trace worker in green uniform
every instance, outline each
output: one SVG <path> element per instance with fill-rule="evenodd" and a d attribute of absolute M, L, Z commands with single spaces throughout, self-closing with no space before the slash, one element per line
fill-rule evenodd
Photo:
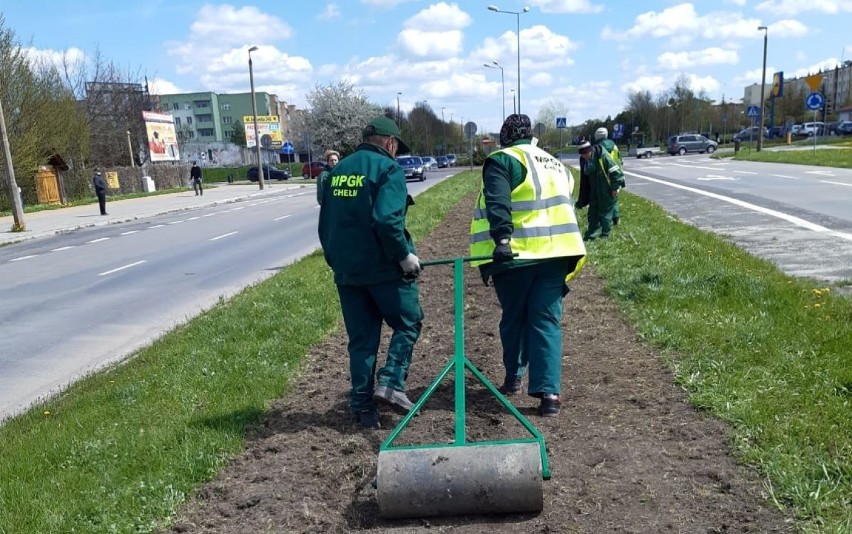
<path fill-rule="evenodd" d="M 395 159 L 396 154 L 411 151 L 401 138 L 399 128 L 393 120 L 383 116 L 372 120 L 362 132 L 363 141 L 352 154 L 339 161 L 322 184 L 318 232 L 325 259 L 333 272 L 347 332 L 351 382 L 350 407 L 355 421 L 367 428 L 381 428 L 376 401 L 397 406 L 407 411 L 414 405 L 405 394 L 405 385 L 414 346 L 420 334 L 423 316 L 416 279 L 421 268 L 406 226 L 407 208 L 414 203 L 408 194 L 404 172 Z M 376 372 L 378 351 L 383 321 L 393 330 L 385 364 Z"/>
<path fill-rule="evenodd" d="M 562 302 L 568 291 L 567 283 L 581 268 L 585 260 L 585 250 L 572 203 L 573 179 L 559 160 L 536 146 L 532 139 L 532 127 L 528 115 L 514 114 L 506 118 L 500 132 L 501 149 L 489 155 L 484 164 L 482 188 L 475 208 L 470 231 L 470 252 L 472 256 L 492 256 L 487 260 L 472 261 L 472 265 L 479 267 L 484 283 L 492 281 L 502 310 L 499 328 L 506 377 L 498 390 L 506 396 L 521 391 L 523 374 L 528 371 L 527 393 L 540 400 L 539 414 L 544 417 L 557 416 L 560 411 L 562 352 Z"/>
<path fill-rule="evenodd" d="M 613 212 L 618 194 L 624 183 L 623 174 L 620 167 L 600 144 L 592 145 L 588 142 L 584 142 L 578 148 L 580 156 L 580 170 L 581 178 L 579 195 L 575 208 L 580 209 L 586 206 L 590 207 L 587 216 L 588 225 L 583 239 L 592 240 L 597 238 L 599 229 L 601 238 L 607 238 L 611 233 Z"/>
<path fill-rule="evenodd" d="M 605 149 L 622 170 L 622 178 L 623 176 L 623 161 L 616 143 L 608 138 L 608 130 L 604 127 L 600 127 L 594 132 L 595 144 L 599 145 Z M 617 226 L 620 221 L 620 210 L 617 196 L 616 195 L 612 215 L 612 226 Z M 622 183 L 621 188 L 625 187 L 626 183 Z"/>

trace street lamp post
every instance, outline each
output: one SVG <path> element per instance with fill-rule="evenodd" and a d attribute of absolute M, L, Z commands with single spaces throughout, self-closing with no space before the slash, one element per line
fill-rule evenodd
<path fill-rule="evenodd" d="M 768 26 L 759 26 L 758 31 L 764 31 L 763 60 L 763 64 L 761 84 L 761 91 L 759 115 L 759 123 L 758 134 L 757 151 L 761 151 L 763 146 L 764 128 L 765 82 L 766 72 L 767 51 L 768 31 Z"/>
<path fill-rule="evenodd" d="M 517 112 L 516 108 L 515 95 L 515 89 L 510 89 L 511 94 L 512 92 L 513 104 L 513 113 L 516 114 Z"/>
<path fill-rule="evenodd" d="M 504 121 L 506 116 L 505 111 L 505 94 L 504 71 L 503 67 L 496 61 L 493 61 L 493 64 L 483 64 L 484 67 L 489 68 L 499 68 L 501 73 L 502 96 L 501 100 L 502 106 L 502 118 Z"/>
<path fill-rule="evenodd" d="M 6 187 L 10 206 L 13 216 L 13 222 L 12 231 L 26 231 L 26 226 L 24 216 L 23 205 L 19 189 L 16 182 L 12 157 L 2 104 L 2 100 L 0 100 L 0 138 L 2 138 L 2 148 L 5 156 L 6 170 Z"/>
<path fill-rule="evenodd" d="M 401 92 L 397 92 L 397 124 L 399 125 L 401 124 L 400 105 L 400 98 Z"/>
<path fill-rule="evenodd" d="M 441 155 L 446 155 L 447 151 L 446 140 L 446 132 L 444 114 L 444 107 L 441 108 L 442 118 L 442 135 L 443 139 L 442 144 L 443 144 L 442 148 L 443 154 Z"/>
<path fill-rule="evenodd" d="M 530 8 L 526 5 L 521 12 L 518 12 L 501 10 L 494 5 L 489 5 L 487 9 L 494 12 L 512 14 L 516 14 L 517 44 L 517 113 L 521 113 L 521 94 L 520 87 L 521 83 L 520 66 L 520 14 L 528 12 Z"/>
<path fill-rule="evenodd" d="M 248 50 L 249 60 L 250 84 L 254 126 L 254 135 L 257 159 L 258 179 L 259 189 L 264 189 L 264 184 L 262 160 L 260 144 L 260 139 L 257 122 L 257 109 L 253 79 L 253 65 L 251 56 L 251 52 L 258 50 L 258 46 L 253 46 Z"/>

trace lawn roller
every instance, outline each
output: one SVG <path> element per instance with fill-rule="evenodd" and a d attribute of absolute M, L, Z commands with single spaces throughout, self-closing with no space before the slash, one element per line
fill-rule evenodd
<path fill-rule="evenodd" d="M 488 256 L 422 261 L 422 266 L 453 263 L 454 269 L 454 355 L 418 400 L 413 407 L 382 444 L 379 451 L 376 484 L 380 517 L 389 518 L 405 518 L 477 514 L 537 512 L 543 509 L 542 479 L 550 479 L 544 437 L 487 379 L 467 358 L 464 351 L 463 293 L 463 262 L 492 258 Z M 531 437 L 509 440 L 467 443 L 466 438 L 465 411 L 465 369 L 470 371 L 528 431 Z M 392 444 L 450 372 L 454 371 L 454 441 L 450 443 L 398 446 Z"/>

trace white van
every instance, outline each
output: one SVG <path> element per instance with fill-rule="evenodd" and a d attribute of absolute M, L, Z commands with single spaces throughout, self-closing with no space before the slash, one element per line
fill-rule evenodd
<path fill-rule="evenodd" d="M 818 136 L 825 135 L 825 124 L 822 122 L 808 122 L 802 124 L 801 128 L 798 133 L 798 135 L 804 135 L 810 137 L 816 135 Z"/>

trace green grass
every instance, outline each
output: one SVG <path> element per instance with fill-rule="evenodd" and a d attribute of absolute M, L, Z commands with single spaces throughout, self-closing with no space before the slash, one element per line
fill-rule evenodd
<path fill-rule="evenodd" d="M 246 427 L 262 416 L 270 400 L 282 395 L 308 347 L 326 337 L 340 320 L 335 289 L 321 256 L 315 253 L 166 335 L 129 362 L 76 384 L 66 394 L 5 424 L 0 432 L 0 533 L 140 532 L 165 524 L 193 488 L 213 476 L 242 446 Z M 834 290 L 783 275 L 769 263 L 754 258 L 714 236 L 681 224 L 653 204 L 624 192 L 621 197 L 623 222 L 608 240 L 589 243 L 590 265 L 605 278 L 607 287 L 644 342 L 657 348 L 695 404 L 731 424 L 735 453 L 759 469 L 772 500 L 795 511 L 803 532 L 838 533 L 852 531 L 852 382 L 852 303 Z M 422 193 L 410 213 L 410 228 L 416 239 L 423 239 L 459 199 L 478 188 L 477 172 L 463 173 Z"/>
<path fill-rule="evenodd" d="M 852 533 L 852 351 L 852 301 L 829 288 L 786 276 L 768 262 L 760 260 L 712 235 L 679 223 L 658 207 L 631 194 L 620 195 L 624 225 L 617 228 L 609 240 L 592 242 L 589 247 L 590 264 L 607 280 L 607 288 L 637 329 L 641 339 L 659 349 L 696 406 L 709 411 L 732 425 L 737 455 L 760 469 L 773 502 L 791 507 L 803 521 L 803 532 Z"/>
<path fill-rule="evenodd" d="M 761 151 L 741 151 L 732 157 L 737 160 L 806 165 L 822 166 L 846 168 L 852 168 L 852 146 L 843 148 L 817 148 L 815 151 L 811 149 L 774 151 L 765 150 Z"/>
<path fill-rule="evenodd" d="M 260 418 L 271 400 L 281 396 L 309 347 L 325 338 L 340 320 L 336 290 L 320 253 L 314 253 L 260 284 L 250 288 L 184 326 L 178 327 L 122 365 L 78 382 L 62 396 L 7 422 L 0 431 L 0 534 L 89 532 L 146 532 L 166 523 L 194 486 L 212 477 L 241 448 L 246 427 Z M 423 237 L 437 225 L 457 200 L 476 189 L 476 175 L 464 172 L 460 177 L 432 187 L 410 211 L 410 229 L 415 237 Z"/>

